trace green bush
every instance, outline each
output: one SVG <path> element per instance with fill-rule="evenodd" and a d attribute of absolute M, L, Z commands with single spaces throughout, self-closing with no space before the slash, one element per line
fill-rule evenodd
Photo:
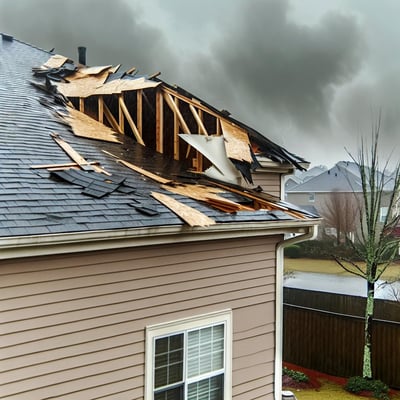
<path fill-rule="evenodd" d="M 291 245 L 287 247 L 286 246 L 284 253 L 285 257 L 292 258 L 300 258 L 301 256 L 301 249 L 299 245 Z"/>
<path fill-rule="evenodd" d="M 351 393 L 355 393 L 357 394 L 363 391 L 367 391 L 372 392 L 375 398 L 385 400 L 389 399 L 388 392 L 389 394 L 389 387 L 380 380 L 375 380 L 364 378 L 360 376 L 356 376 L 348 379 L 348 381 L 344 388 Z"/>
<path fill-rule="evenodd" d="M 354 250 L 348 245 L 344 243 L 339 245 L 334 241 L 330 239 L 326 239 L 324 240 L 318 240 L 306 241 L 298 244 L 297 246 L 300 247 L 300 251 L 301 257 L 317 259 L 332 259 L 333 255 L 340 257 L 349 258 L 356 261 L 355 256 Z"/>
<path fill-rule="evenodd" d="M 282 374 L 288 376 L 297 382 L 308 382 L 309 380 L 308 376 L 304 373 L 299 371 L 292 370 L 286 367 L 283 367 Z"/>

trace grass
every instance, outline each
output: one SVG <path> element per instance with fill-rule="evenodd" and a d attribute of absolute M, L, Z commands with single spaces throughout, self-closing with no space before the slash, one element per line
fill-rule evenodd
<path fill-rule="evenodd" d="M 371 397 L 361 396 L 349 393 L 343 387 L 347 380 L 344 378 L 336 377 L 290 364 L 284 363 L 288 368 L 303 372 L 309 377 L 311 388 L 298 388 L 284 387 L 284 389 L 292 391 L 298 400 L 306 400 L 310 399 L 315 400 L 353 400 L 360 399 L 358 400 L 374 399 Z M 390 395 L 390 400 L 400 400 L 400 392 L 391 390 Z"/>
<path fill-rule="evenodd" d="M 323 273 L 341 275 L 346 276 L 353 276 L 342 268 L 333 260 L 318 259 L 298 258 L 285 258 L 284 265 L 286 271 L 297 271 L 308 272 Z M 382 277 L 384 279 L 389 281 L 398 280 L 400 279 L 400 266 L 398 262 L 388 266 Z"/>

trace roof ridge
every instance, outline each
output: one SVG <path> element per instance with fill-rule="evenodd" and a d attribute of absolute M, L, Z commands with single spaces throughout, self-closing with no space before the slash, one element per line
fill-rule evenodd
<path fill-rule="evenodd" d="M 53 54 L 53 53 L 49 51 L 39 47 L 32 44 L 16 38 L 14 36 L 4 32 L 0 32 L 1 35 L 5 35 L 12 38 L 12 40 L 28 46 L 37 50 L 43 51 L 44 52 L 48 54 Z"/>

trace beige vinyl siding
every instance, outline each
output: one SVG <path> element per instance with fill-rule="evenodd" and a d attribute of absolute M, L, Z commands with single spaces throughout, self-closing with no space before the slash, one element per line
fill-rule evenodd
<path fill-rule="evenodd" d="M 275 196 L 280 197 L 281 195 L 281 174 L 277 173 L 273 173 L 260 170 L 258 170 L 252 173 L 253 183 L 250 187 L 255 187 L 260 186 L 263 190 L 265 192 Z"/>
<path fill-rule="evenodd" d="M 142 399 L 144 392 L 145 326 L 229 308 L 233 309 L 233 397 L 238 400 L 261 397 L 272 398 L 273 384 L 274 334 L 275 246 L 280 237 L 274 237 L 180 244 L 153 247 L 16 260 L 0 264 L 1 349 L 0 356 L 3 373 L 0 388 L 0 397 L 19 400 L 51 397 L 59 399 Z"/>

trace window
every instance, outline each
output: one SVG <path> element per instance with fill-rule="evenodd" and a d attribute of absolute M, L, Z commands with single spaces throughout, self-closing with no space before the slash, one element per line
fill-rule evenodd
<path fill-rule="evenodd" d="M 315 194 L 314 192 L 310 192 L 309 195 L 309 202 L 315 202 Z"/>
<path fill-rule="evenodd" d="M 384 223 L 388 213 L 388 207 L 381 207 L 380 210 L 380 222 L 383 223 Z"/>
<path fill-rule="evenodd" d="M 231 310 L 225 310 L 220 312 L 209 314 L 163 324 L 149 326 L 146 330 L 146 400 L 230 400 L 231 393 Z"/>

